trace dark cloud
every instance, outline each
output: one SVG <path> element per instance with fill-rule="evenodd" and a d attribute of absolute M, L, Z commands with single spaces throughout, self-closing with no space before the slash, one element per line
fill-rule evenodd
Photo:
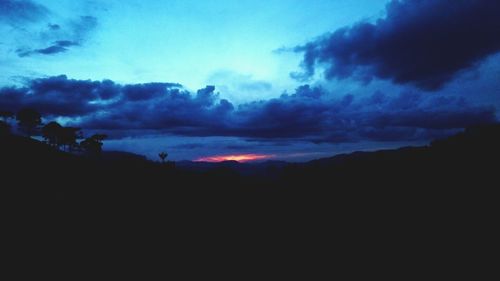
<path fill-rule="evenodd" d="M 437 130 L 445 131 L 462 128 L 479 123 L 489 123 L 495 121 L 495 108 L 471 106 L 464 98 L 426 96 L 419 93 L 402 93 L 395 97 L 390 97 L 378 92 L 374 93 L 371 97 L 357 100 L 351 94 L 333 100 L 323 89 L 304 86 L 298 89 L 294 95 L 284 95 L 277 99 L 244 105 L 239 108 L 239 116 L 243 121 L 237 129 L 239 135 L 267 138 L 295 138 L 308 139 L 315 142 L 348 142 L 366 140 L 391 140 L 395 141 L 425 139 L 428 133 Z"/>
<path fill-rule="evenodd" d="M 474 67 L 485 58 L 500 51 L 500 1 L 434 0 L 393 0 L 386 6 L 386 16 L 373 23 L 360 22 L 350 27 L 344 27 L 294 50 L 304 53 L 302 64 L 305 73 L 293 73 L 292 77 L 299 79 L 311 76 L 317 67 L 324 67 L 326 79 L 338 79 L 353 78 L 366 82 L 374 78 L 387 79 L 400 84 L 412 84 L 422 89 L 431 90 L 439 89 L 447 82 L 453 79 L 460 71 Z"/>
<path fill-rule="evenodd" d="M 292 94 L 284 94 L 278 98 L 241 104 L 237 107 L 225 99 L 220 99 L 212 85 L 191 94 L 176 83 L 153 83 L 121 85 L 109 80 L 99 81 L 67 79 L 66 75 L 33 80 L 24 87 L 8 87 L 0 89 L 0 109 L 15 111 L 23 107 L 35 107 L 47 117 L 72 117 L 71 124 L 89 130 L 111 130 L 135 132 L 152 131 L 166 132 L 189 136 L 237 136 L 255 140 L 280 141 L 288 139 L 336 143 L 354 142 L 366 140 L 379 141 L 402 141 L 430 139 L 471 125 L 496 122 L 495 108 L 472 105 L 463 98 L 438 95 L 427 95 L 416 92 L 406 92 L 393 96 L 378 92 L 368 97 L 357 98 L 352 95 L 337 96 L 319 87 L 301 86 Z"/>
<path fill-rule="evenodd" d="M 19 57 L 25 57 L 30 56 L 35 54 L 46 55 L 52 55 L 65 52 L 69 50 L 68 48 L 74 46 L 79 46 L 79 43 L 67 40 L 61 40 L 53 42 L 51 46 L 45 48 L 32 50 L 25 50 L 19 49 L 16 51 Z"/>
<path fill-rule="evenodd" d="M 44 6 L 37 4 L 32 1 L 28 0 L 0 0 L 0 22 L 4 22 L 10 24 L 15 24 L 23 22 L 34 22 L 42 19 L 47 16 L 49 12 Z"/>
<path fill-rule="evenodd" d="M 182 87 L 180 84 L 172 83 L 153 83 L 129 85 L 123 85 L 117 84 L 110 80 L 97 81 L 68 79 L 65 75 L 43 78 L 32 80 L 23 88 L 7 87 L 0 89 L 0 107 L 16 111 L 24 107 L 31 107 L 36 108 L 45 115 L 52 116 L 81 117 L 87 117 L 97 114 L 101 115 L 107 112 L 113 111 L 114 106 L 117 110 L 136 111 L 148 109 L 140 107 L 156 100 L 160 100 L 162 95 L 168 95 Z M 136 104 L 138 108 L 131 106 Z M 142 115 L 141 111 L 136 114 Z M 135 92 L 130 90 L 135 88 Z M 124 128 L 128 127 L 124 123 Z"/>
<path fill-rule="evenodd" d="M 59 41 L 55 41 L 54 43 L 56 46 L 63 47 L 77 46 L 80 45 L 76 42 L 68 40 L 57 40 Z"/>
<path fill-rule="evenodd" d="M 82 16 L 77 19 L 68 21 L 65 25 L 53 24 L 47 24 L 48 32 L 42 33 L 42 41 L 45 42 L 51 38 L 55 40 L 48 46 L 45 46 L 41 48 L 31 47 L 25 47 L 19 48 L 15 51 L 19 57 L 28 57 L 34 55 L 54 55 L 66 52 L 75 47 L 82 46 L 89 37 L 89 36 L 96 28 L 98 24 L 97 18 L 92 16 Z M 35 45 L 41 45 L 40 43 Z"/>
<path fill-rule="evenodd" d="M 165 89 L 175 87 L 179 88 L 182 87 L 180 84 L 174 83 L 146 83 L 144 84 L 139 84 L 125 85 L 123 88 L 123 93 L 126 99 L 123 101 L 133 101 L 150 100 L 156 97 L 160 98 L 161 96 L 166 94 Z"/>
<path fill-rule="evenodd" d="M 58 24 L 49 24 L 47 25 L 49 29 L 53 31 L 60 30 L 61 28 L 62 27 Z"/>
<path fill-rule="evenodd" d="M 223 147 L 230 150 L 239 150 L 237 151 L 247 150 L 253 146 L 245 145 L 240 145 L 234 144 L 236 145 L 227 145 Z"/>
<path fill-rule="evenodd" d="M 101 88 L 105 87 L 106 81 L 102 82 L 83 80 L 79 80 L 67 79 L 66 75 L 32 80 L 26 87 L 20 88 L 2 88 L 0 91 L 0 107 L 16 111 L 24 107 L 31 107 L 35 108 L 45 115 L 50 116 L 60 116 L 75 117 L 93 113 L 103 107 L 93 103 L 101 100 L 105 100 L 107 96 L 101 98 Z M 117 95 L 119 86 L 113 83 L 113 95 Z"/>
<path fill-rule="evenodd" d="M 53 45 L 46 48 L 34 50 L 35 53 L 46 55 L 56 54 L 59 53 L 66 52 L 68 49 L 64 47 L 57 45 Z"/>
<path fill-rule="evenodd" d="M 194 149 L 204 147 L 205 147 L 205 144 L 199 143 L 188 143 L 184 144 L 180 144 L 172 146 L 172 148 L 181 149 L 189 149 L 187 150 Z"/>

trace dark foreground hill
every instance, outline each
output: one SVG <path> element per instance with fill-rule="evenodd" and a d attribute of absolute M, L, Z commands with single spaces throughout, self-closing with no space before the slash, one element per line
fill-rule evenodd
<path fill-rule="evenodd" d="M 182 267 L 185 273 L 191 271 L 189 264 L 195 257 L 200 270 L 243 268 L 248 271 L 248 257 L 258 255 L 251 261 L 279 269 L 283 263 L 302 261 L 304 265 L 312 261 L 315 266 L 328 266 L 332 256 L 337 256 L 336 264 L 359 258 L 360 252 L 367 260 L 380 261 L 391 255 L 390 266 L 409 269 L 417 263 L 396 258 L 410 254 L 412 258 L 445 267 L 459 259 L 473 262 L 480 249 L 491 250 L 491 239 L 494 235 L 498 201 L 500 141 L 500 125 L 473 127 L 453 137 L 433 142 L 429 146 L 372 152 L 358 152 L 299 164 L 267 163 L 255 166 L 232 163 L 217 165 L 181 163 L 177 167 L 150 162 L 139 156 L 116 152 L 98 157 L 77 156 L 58 151 L 38 141 L 16 136 L 4 136 L 0 139 L 1 191 L 5 217 L 3 227 L 12 231 L 17 245 L 17 253 L 36 252 L 36 259 L 44 259 L 44 254 L 55 252 L 65 257 L 78 252 L 79 258 L 90 256 L 101 264 L 108 262 L 102 252 L 124 255 L 129 252 L 141 252 L 137 256 L 155 257 L 150 262 L 162 262 L 161 255 L 175 255 L 168 265 Z M 315 279 L 315 271 L 304 271 L 303 279 Z M 73 264 L 68 259 L 63 265 L 72 268 Z M 223 261 L 214 257 L 220 254 L 226 257 Z M 246 256 L 245 263 L 234 257 Z"/>
<path fill-rule="evenodd" d="M 354 198 L 360 203 L 364 198 L 370 201 L 362 203 L 370 206 L 375 200 L 406 203 L 421 200 L 443 200 L 447 202 L 456 197 L 471 200 L 475 197 L 496 190 L 498 169 L 497 165 L 500 154 L 500 124 L 470 128 L 455 136 L 442 140 L 432 142 L 429 146 L 370 152 L 357 152 L 296 164 L 287 164 L 283 162 L 267 162 L 255 164 L 242 164 L 235 162 L 226 162 L 217 164 L 185 162 L 163 164 L 149 161 L 138 155 L 119 152 L 108 152 L 96 157 L 79 156 L 59 151 L 38 141 L 18 136 L 3 136 L 0 141 L 2 180 L 2 193 L 13 200 L 44 202 L 56 202 L 60 204 L 88 202 L 103 205 L 127 202 L 167 202 L 176 198 L 194 200 L 199 197 L 201 205 L 217 202 L 227 203 L 236 200 L 271 200 L 287 198 L 321 200 L 325 203 Z"/>

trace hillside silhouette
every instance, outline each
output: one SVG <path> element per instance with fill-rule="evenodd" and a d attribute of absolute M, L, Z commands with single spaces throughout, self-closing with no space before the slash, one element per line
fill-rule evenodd
<path fill-rule="evenodd" d="M 54 200 L 107 200 L 107 196 L 128 198 L 132 193 L 134 198 L 146 199 L 172 193 L 217 194 L 217 196 L 252 191 L 268 193 L 303 194 L 317 193 L 335 195 L 344 193 L 360 192 L 362 196 L 382 196 L 385 192 L 388 197 L 407 196 L 432 196 L 457 195 L 461 192 L 474 192 L 480 189 L 493 188 L 496 184 L 496 162 L 500 153 L 500 124 L 470 127 L 463 132 L 449 138 L 435 141 L 428 146 L 404 148 L 371 152 L 357 152 L 301 163 L 289 163 L 278 161 L 255 163 L 239 163 L 235 161 L 216 163 L 205 163 L 182 161 L 176 165 L 150 161 L 143 156 L 121 152 L 104 152 L 98 155 L 71 154 L 31 138 L 7 134 L 0 138 L 0 148 L 4 186 L 3 191 L 28 198 Z"/>
<path fill-rule="evenodd" d="M 1 171 L 1 196 L 9 215 L 3 226 L 15 231 L 8 241 L 20 241 L 19 246 L 41 254 L 37 259 L 44 260 L 43 253 L 69 254 L 66 245 L 72 245 L 71 253 L 83 258 L 89 257 L 103 263 L 110 263 L 104 256 L 95 256 L 96 252 L 108 249 L 116 254 L 126 251 L 148 256 L 148 261 L 157 261 L 163 253 L 155 253 L 154 249 L 168 245 L 169 255 L 177 257 L 170 265 L 183 270 L 190 270 L 183 261 L 192 259 L 189 253 L 196 253 L 204 271 L 214 270 L 214 254 L 243 256 L 247 259 L 262 252 L 271 253 L 259 257 L 259 262 L 272 264 L 277 270 L 287 263 L 300 261 L 311 267 L 326 261 L 324 256 L 334 247 L 336 253 L 344 257 L 339 264 L 355 258 L 359 251 L 370 254 L 364 259 L 382 261 L 380 255 L 398 255 L 403 244 L 405 253 L 447 266 L 465 255 L 475 256 L 477 247 L 485 248 L 492 239 L 497 204 L 498 174 L 497 162 L 500 155 L 500 124 L 469 128 L 453 137 L 433 142 L 427 146 L 370 152 L 358 152 L 302 163 L 265 162 L 260 164 L 183 162 L 176 165 L 149 161 L 142 156 L 120 152 L 75 155 L 30 138 L 7 134 L 0 137 Z M 241 267 L 237 259 L 222 259 L 225 265 L 236 270 Z M 438 250 L 450 257 L 444 265 L 439 255 L 428 257 L 428 252 Z M 403 270 L 409 266 L 404 259 L 392 264 Z M 70 269 L 74 267 L 69 259 L 61 264 Z M 302 277 L 316 276 L 314 272 L 304 271 Z"/>

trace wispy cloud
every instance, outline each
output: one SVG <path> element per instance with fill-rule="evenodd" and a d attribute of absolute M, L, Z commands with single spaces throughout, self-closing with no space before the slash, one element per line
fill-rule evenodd
<path fill-rule="evenodd" d="M 15 51 L 18 57 L 24 58 L 36 55 L 54 55 L 67 52 L 73 48 L 85 45 L 98 26 L 98 20 L 95 16 L 89 15 L 69 15 L 63 18 L 54 13 L 45 6 L 28 0 L 2 0 L 0 3 L 0 24 L 4 27 L 3 32 L 9 32 L 8 43 Z"/>
<path fill-rule="evenodd" d="M 39 21 L 45 18 L 50 14 L 49 10 L 45 7 L 32 1 L 28 0 L 0 0 L 0 22 L 3 22 L 7 24 L 14 25 L 22 24 L 24 22 L 34 22 Z"/>
<path fill-rule="evenodd" d="M 53 55 L 59 53 L 67 52 L 71 46 L 79 46 L 79 43 L 67 40 L 60 40 L 54 42 L 49 46 L 45 48 L 32 50 L 26 50 L 20 49 L 16 50 L 17 54 L 21 57 L 25 57 L 30 56 L 35 54 L 46 55 Z"/>

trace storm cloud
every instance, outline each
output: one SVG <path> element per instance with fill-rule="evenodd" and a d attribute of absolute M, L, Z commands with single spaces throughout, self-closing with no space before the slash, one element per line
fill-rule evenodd
<path fill-rule="evenodd" d="M 295 48 L 296 52 L 303 53 L 302 67 L 305 73 L 293 73 L 291 77 L 304 78 L 312 76 L 318 68 L 324 70 L 325 79 L 340 79 L 353 78 L 367 83 L 375 78 L 389 80 L 397 84 L 409 84 L 425 90 L 436 90 L 455 78 L 462 71 L 476 67 L 482 60 L 500 51 L 500 1 L 437 0 L 392 0 L 386 7 L 386 16 L 373 22 L 362 21 L 348 27 L 344 27 L 301 46 Z"/>
<path fill-rule="evenodd" d="M 494 107 L 477 106 L 460 97 L 423 94 L 419 92 L 402 92 L 396 95 L 379 92 L 363 97 L 336 94 L 319 87 L 301 86 L 291 94 L 284 94 L 277 98 L 246 103 L 235 106 L 228 100 L 220 99 L 215 87 L 208 86 L 193 93 L 186 90 L 180 84 L 172 83 L 119 84 L 109 80 L 98 81 L 69 79 L 63 75 L 30 80 L 24 87 L 5 87 L 0 89 L 0 109 L 16 111 L 24 107 L 36 108 L 47 118 L 67 117 L 69 124 L 91 130 L 112 130 L 127 131 L 131 136 L 146 131 L 166 132 L 187 136 L 233 136 L 266 141 L 299 140 L 314 142 L 344 143 L 368 140 L 377 141 L 401 141 L 430 139 L 471 125 L 496 122 Z"/>
<path fill-rule="evenodd" d="M 395 96 L 376 92 L 371 96 L 363 98 L 357 98 L 352 95 L 336 96 L 320 88 L 306 85 L 298 88 L 293 95 L 283 95 L 279 98 L 260 102 L 246 104 L 239 107 L 238 113 L 240 125 L 237 129 L 239 135 L 259 137 L 263 139 L 284 138 L 298 138 L 315 142 L 331 142 L 335 143 L 354 142 L 366 140 L 382 141 L 397 141 L 426 139 L 437 136 L 448 131 L 478 124 L 495 122 L 495 109 L 491 107 L 483 107 L 473 106 L 463 98 L 425 95 L 417 92 L 402 92 Z"/>

